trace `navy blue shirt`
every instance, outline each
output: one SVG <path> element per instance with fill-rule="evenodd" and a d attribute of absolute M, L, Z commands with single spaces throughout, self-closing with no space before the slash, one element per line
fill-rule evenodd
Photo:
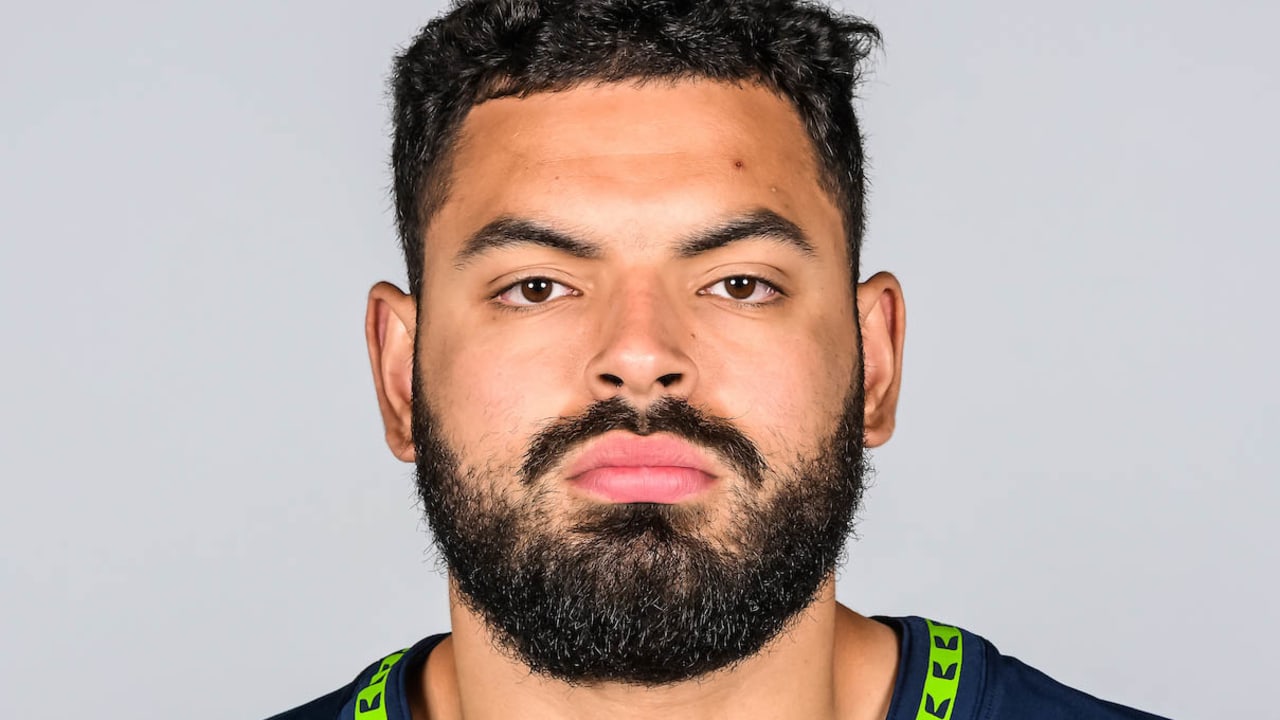
<path fill-rule="evenodd" d="M 1163 720 L 1157 716 L 1098 699 L 1057 682 L 1012 657 L 1002 655 L 989 641 L 966 631 L 917 617 L 876 617 L 897 631 L 901 644 L 900 662 L 887 720 Z M 448 636 L 443 634 L 425 638 L 406 650 L 394 653 L 369 666 L 347 686 L 270 720 L 411 720 L 407 690 L 409 679 L 420 673 L 432 649 Z"/>

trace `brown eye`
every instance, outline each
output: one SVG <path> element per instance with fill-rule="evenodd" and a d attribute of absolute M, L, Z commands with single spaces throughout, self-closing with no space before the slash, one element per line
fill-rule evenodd
<path fill-rule="evenodd" d="M 747 300 L 755 291 L 757 284 L 756 278 L 748 277 L 737 277 L 724 280 L 726 289 L 730 297 L 739 300 Z"/>
<path fill-rule="evenodd" d="M 542 278 L 534 278 L 521 282 L 521 294 L 523 299 L 531 303 L 538 303 L 545 302 L 550 296 L 554 283 L 548 279 Z"/>
<path fill-rule="evenodd" d="M 769 281 L 750 275 L 728 277 L 717 282 L 700 292 L 714 295 L 750 306 L 761 306 L 775 302 L 783 293 Z"/>
<path fill-rule="evenodd" d="M 546 304 L 563 296 L 576 294 L 572 289 L 560 283 L 545 277 L 529 277 L 513 283 L 502 290 L 494 299 L 500 304 L 507 307 L 526 308 Z"/>

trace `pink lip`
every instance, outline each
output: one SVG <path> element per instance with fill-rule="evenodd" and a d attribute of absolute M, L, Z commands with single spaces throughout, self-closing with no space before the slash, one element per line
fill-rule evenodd
<path fill-rule="evenodd" d="M 642 502 L 675 503 L 704 491 L 711 486 L 715 478 L 702 454 L 691 445 L 671 437 L 622 435 L 604 439 L 595 444 L 568 469 L 568 478 L 574 485 L 590 494 L 611 502 L 624 503 Z"/>

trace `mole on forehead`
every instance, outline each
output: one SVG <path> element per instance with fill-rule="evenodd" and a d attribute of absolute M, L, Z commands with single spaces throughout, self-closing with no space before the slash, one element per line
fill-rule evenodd
<path fill-rule="evenodd" d="M 565 190 L 561 183 L 601 192 L 622 189 L 629 193 L 670 191 L 672 182 L 693 183 L 690 189 L 710 190 L 717 183 L 731 182 L 735 191 L 764 193 L 755 201 L 777 203 L 785 211 L 821 189 L 812 144 L 797 113 L 786 100 L 762 88 L 710 85 L 706 86 L 591 88 L 490 101 L 475 107 L 461 129 L 451 166 L 454 188 L 467 188 L 468 207 L 502 205 L 506 199 L 532 191 L 534 197 Z M 656 114 L 647 94 L 667 95 L 662 111 Z M 680 93 L 686 93 L 693 102 L 683 102 Z"/>

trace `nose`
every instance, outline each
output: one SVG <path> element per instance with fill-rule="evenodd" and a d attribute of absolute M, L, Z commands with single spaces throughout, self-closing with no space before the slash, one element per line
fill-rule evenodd
<path fill-rule="evenodd" d="M 698 380 L 696 366 L 688 352 L 693 333 L 678 304 L 665 294 L 657 282 L 639 280 L 623 284 L 602 310 L 599 349 L 587 364 L 587 380 L 596 401 L 622 397 L 641 409 L 665 394 L 687 398 Z"/>

